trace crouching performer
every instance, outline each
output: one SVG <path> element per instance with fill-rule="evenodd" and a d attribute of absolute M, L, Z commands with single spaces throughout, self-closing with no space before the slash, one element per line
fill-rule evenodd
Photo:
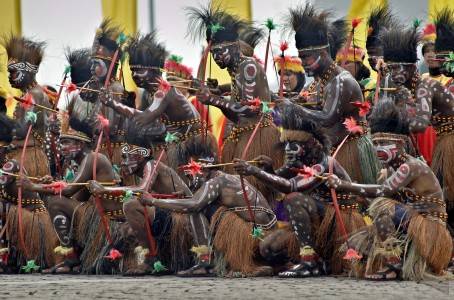
<path fill-rule="evenodd" d="M 123 208 L 126 219 L 132 230 L 132 234 L 137 238 L 137 244 L 134 250 L 136 257 L 136 263 L 129 269 L 125 271 L 124 276 L 135 276 L 151 274 L 156 275 L 165 274 L 189 267 L 192 262 L 189 249 L 192 243 L 192 239 L 187 216 L 156 207 L 144 207 L 137 196 L 145 192 L 153 192 L 156 197 L 175 197 L 179 195 L 190 198 L 192 194 L 187 186 L 174 170 L 165 164 L 154 159 L 149 149 L 137 146 L 123 146 L 122 174 L 128 176 L 135 175 L 141 178 L 140 184 L 133 186 L 111 187 L 105 187 L 95 181 L 91 181 L 89 188 L 92 194 L 100 194 L 118 198 L 133 195 L 129 200 L 123 200 Z"/>
<path fill-rule="evenodd" d="M 350 245 L 363 255 L 364 259 L 358 262 L 358 276 L 364 275 L 367 279 L 378 280 L 395 280 L 401 275 L 403 279 L 416 280 L 421 280 L 428 271 L 436 275 L 441 275 L 448 265 L 451 256 L 452 246 L 451 238 L 446 226 L 447 215 L 442 190 L 438 181 L 431 169 L 423 162 L 405 153 L 404 146 L 408 132 L 408 125 L 392 102 L 388 100 L 383 100 L 375 107 L 370 119 L 370 124 L 373 135 L 373 140 L 378 156 L 386 168 L 393 170 L 389 177 L 380 185 L 374 185 L 354 184 L 340 179 L 334 175 L 330 175 L 326 185 L 339 191 L 354 193 L 365 197 L 375 198 L 369 208 L 370 214 L 373 218 L 373 225 L 367 229 L 357 233 L 350 238 Z"/>
<path fill-rule="evenodd" d="M 287 194 L 284 200 L 284 205 L 289 215 L 290 222 L 294 235 L 282 230 L 273 233 L 266 237 L 260 247 L 261 252 L 264 257 L 272 260 L 277 257 L 285 257 L 285 253 L 293 253 L 292 249 L 284 249 L 280 246 L 287 244 L 299 244 L 299 256 L 297 256 L 297 264 L 285 271 L 278 273 L 282 277 L 302 277 L 317 276 L 328 272 L 328 261 L 334 273 L 341 273 L 343 268 L 342 259 L 338 250 L 341 245 L 342 235 L 339 224 L 335 224 L 335 214 L 330 192 L 324 183 L 324 179 L 321 175 L 327 172 L 330 161 L 334 159 L 328 155 L 330 147 L 328 139 L 316 124 L 311 121 L 303 119 L 290 107 L 285 107 L 282 113 L 283 132 L 281 134 L 281 141 L 285 142 L 286 162 L 280 169 L 274 171 L 271 166 L 270 159 L 262 156 L 257 158 L 262 164 L 262 169 L 240 160 L 236 160 L 235 168 L 238 173 L 244 175 L 252 175 L 279 191 Z M 356 230 L 365 225 L 355 199 L 348 194 L 338 194 L 342 218 L 348 232 Z M 343 168 L 337 162 L 333 161 L 333 173 L 349 183 L 350 178 Z M 297 241 L 286 243 L 281 242 L 286 237 Z"/>
<path fill-rule="evenodd" d="M 19 163 L 15 160 L 9 160 L 4 163 L 0 173 L 0 197 L 4 205 L 9 203 L 9 208 L 6 219 L 6 237 L 8 241 L 9 247 L 0 249 L 1 254 L 7 254 L 8 269 L 14 272 L 18 271 L 25 272 L 36 271 L 53 265 L 62 259 L 52 251 L 58 244 L 58 239 L 53 228 L 52 223 L 47 210 L 44 205 L 44 201 L 40 197 L 38 193 L 27 191 L 23 189 L 21 203 L 22 207 L 19 209 L 18 200 L 19 179 L 16 177 L 19 172 Z"/>
<path fill-rule="evenodd" d="M 146 193 L 142 197 L 143 204 L 182 213 L 189 214 L 191 228 L 194 238 L 194 246 L 192 250 L 197 254 L 198 263 L 190 269 L 177 273 L 181 276 L 215 276 L 215 265 L 212 254 L 213 249 L 216 253 L 216 266 L 227 266 L 226 270 L 221 268 L 217 271 L 222 275 L 231 275 L 235 272 L 250 276 L 271 275 L 270 267 L 260 265 L 257 260 L 259 239 L 255 239 L 252 233 L 263 232 L 273 229 L 276 223 L 276 218 L 265 198 L 260 192 L 246 181 L 245 186 L 245 192 L 253 206 L 248 208 L 243 197 L 243 193 L 239 177 L 222 172 L 216 165 L 217 159 L 214 152 L 206 145 L 189 141 L 180 155 L 180 164 L 190 163 L 185 168 L 191 179 L 191 190 L 195 193 L 191 198 L 183 199 L 157 199 Z"/>
<path fill-rule="evenodd" d="M 56 273 L 76 273 L 80 272 L 89 273 L 93 272 L 97 262 L 106 254 L 100 250 L 106 242 L 105 234 L 96 205 L 87 188 L 87 181 L 93 179 L 93 165 L 97 154 L 97 180 L 111 184 L 115 183 L 115 175 L 112 169 L 112 164 L 105 155 L 91 151 L 91 140 L 81 133 L 70 128 L 64 129 L 60 137 L 62 155 L 66 161 L 72 161 L 73 168 L 77 169 L 71 182 L 67 183 L 61 183 L 57 186 L 39 184 L 35 184 L 28 181 L 24 183 L 24 189 L 49 195 L 48 202 L 48 208 L 56 232 L 61 244 L 54 251 L 67 257 L 64 262 L 52 268 L 49 272 Z M 101 205 L 105 216 L 114 219 L 123 217 L 122 203 L 117 199 L 101 198 Z M 111 232 L 116 232 L 112 227 Z M 65 176 L 69 179 L 72 176 Z"/>

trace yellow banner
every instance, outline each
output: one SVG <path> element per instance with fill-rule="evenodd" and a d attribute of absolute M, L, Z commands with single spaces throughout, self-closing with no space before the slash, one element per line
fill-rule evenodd
<path fill-rule="evenodd" d="M 21 16 L 20 1 L 16 0 L 2 0 L 0 3 L 0 36 L 6 36 L 10 34 L 21 34 Z M 6 99 L 7 94 L 20 95 L 20 91 L 14 89 L 10 86 L 8 78 L 7 65 L 8 60 L 6 51 L 4 47 L 0 45 L 0 96 Z M 11 118 L 15 108 L 16 101 L 12 100 L 6 100 L 7 113 Z"/>
<path fill-rule="evenodd" d="M 137 0 L 102 0 L 102 12 L 104 18 L 110 18 L 116 24 L 120 25 L 124 30 L 124 34 L 130 35 L 136 33 L 137 29 Z M 137 88 L 133 81 L 129 66 L 127 58 L 122 67 L 126 90 L 131 91 L 136 91 Z"/>
<path fill-rule="evenodd" d="M 449 8 L 454 9 L 454 1 L 452 0 L 428 0 L 428 17 L 431 21 L 435 13 L 445 8 Z"/>
<path fill-rule="evenodd" d="M 354 39 L 355 45 L 360 47 L 364 49 L 366 44 L 367 36 L 367 21 L 371 11 L 375 8 L 386 5 L 388 1 L 386 0 L 352 0 L 351 3 L 347 19 L 351 27 L 351 20 L 357 18 L 361 19 L 361 23 L 356 27 L 355 32 Z M 367 59 L 367 53 L 363 63 L 367 66 L 369 66 Z M 377 73 L 371 71 L 371 76 L 375 78 Z"/>

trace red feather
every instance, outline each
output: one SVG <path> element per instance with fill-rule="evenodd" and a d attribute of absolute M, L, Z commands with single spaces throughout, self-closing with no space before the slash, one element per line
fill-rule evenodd
<path fill-rule="evenodd" d="M 257 97 L 252 100 L 248 101 L 247 100 L 247 105 L 250 106 L 256 107 L 260 107 L 261 103 L 261 100 Z"/>
<path fill-rule="evenodd" d="M 353 18 L 351 22 L 352 28 L 353 29 L 354 29 L 361 23 L 362 19 L 363 18 L 354 18 L 354 20 Z"/>
<path fill-rule="evenodd" d="M 159 85 L 158 89 L 163 92 L 166 93 L 171 89 L 171 87 L 170 83 L 163 79 L 164 78 L 159 78 L 161 79 L 158 79 Z"/>
<path fill-rule="evenodd" d="M 362 257 L 357 251 L 351 248 L 349 248 L 346 253 L 343 259 L 348 260 L 360 260 Z"/>
<path fill-rule="evenodd" d="M 195 176 L 197 174 L 202 174 L 202 166 L 191 158 L 190 162 L 188 164 L 181 167 L 179 168 L 181 169 L 188 172 L 191 176 Z"/>
<path fill-rule="evenodd" d="M 29 110 L 35 103 L 35 102 L 32 95 L 29 93 L 28 92 L 22 100 L 20 106 L 25 110 Z"/>
<path fill-rule="evenodd" d="M 356 102 L 351 102 L 352 105 L 358 108 L 359 108 L 359 116 L 364 117 L 362 116 L 366 116 L 369 113 L 371 106 L 369 102 L 367 101 L 363 102 L 359 101 L 354 101 Z"/>
<path fill-rule="evenodd" d="M 78 89 L 76 85 L 73 83 L 71 83 L 67 85 L 66 88 L 67 93 L 70 93 L 77 90 Z"/>
<path fill-rule="evenodd" d="M 61 195 L 62 191 L 67 187 L 67 183 L 63 181 L 57 181 L 46 185 L 44 185 L 44 188 L 47 188 L 52 190 L 54 194 L 59 194 L 61 198 Z"/>
<path fill-rule="evenodd" d="M 357 134 L 357 133 L 361 134 L 364 132 L 363 128 L 359 125 L 357 124 L 356 120 L 352 117 L 348 118 L 347 117 L 343 123 L 348 131 L 349 133 L 353 134 Z"/>
<path fill-rule="evenodd" d="M 299 169 L 299 175 L 302 175 L 305 179 L 313 177 L 315 174 L 314 170 L 310 167 L 305 166 L 304 165 L 302 169 Z"/>
<path fill-rule="evenodd" d="M 109 127 L 110 121 L 106 118 L 100 114 L 98 114 L 98 120 L 100 123 L 102 128 L 104 129 Z"/>
<path fill-rule="evenodd" d="M 116 249 L 111 249 L 109 253 L 109 255 L 103 257 L 108 259 L 110 259 L 108 260 L 114 261 L 121 258 L 123 256 L 120 251 L 119 251 Z"/>
<path fill-rule="evenodd" d="M 285 51 L 289 48 L 288 42 L 286 41 L 282 41 L 280 45 L 280 49 L 283 53 Z"/>
<path fill-rule="evenodd" d="M 435 34 L 436 32 L 436 26 L 434 24 L 430 23 L 431 24 L 427 24 L 423 31 L 423 35 Z"/>
<path fill-rule="evenodd" d="M 301 91 L 299 95 L 300 95 L 300 97 L 304 98 L 308 98 L 310 95 L 309 91 L 305 90 Z"/>

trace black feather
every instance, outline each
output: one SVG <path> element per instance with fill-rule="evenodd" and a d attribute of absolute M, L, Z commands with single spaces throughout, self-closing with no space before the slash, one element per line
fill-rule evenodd
<path fill-rule="evenodd" d="M 87 48 L 72 50 L 70 48 L 66 48 L 65 55 L 67 60 L 71 68 L 70 75 L 71 73 L 71 79 L 72 83 L 77 84 L 75 85 L 83 84 L 89 80 L 92 76 L 90 68 L 91 64 L 90 63 L 90 50 Z"/>
<path fill-rule="evenodd" d="M 381 45 L 379 37 L 381 29 L 385 29 L 390 28 L 398 24 L 394 16 L 391 12 L 388 5 L 383 5 L 385 6 L 380 6 L 372 10 L 367 21 L 368 33 L 366 43 L 366 49 L 375 48 L 380 48 Z"/>
<path fill-rule="evenodd" d="M 15 60 L 21 62 L 27 62 L 31 64 L 39 66 L 43 58 L 44 54 L 44 50 L 46 43 L 41 41 L 35 41 L 22 37 L 11 34 L 3 37 L 2 43 L 7 52 L 9 59 Z"/>
<path fill-rule="evenodd" d="M 153 32 L 143 35 L 139 33 L 132 37 L 127 50 L 129 54 L 130 65 L 136 65 L 149 66 L 163 68 L 164 66 L 165 60 L 168 54 L 163 44 L 156 41 L 156 32 Z"/>
<path fill-rule="evenodd" d="M 441 11 L 437 12 L 434 17 L 434 23 L 436 27 L 436 32 L 435 49 L 437 52 L 448 51 L 454 51 L 454 9 L 445 8 Z"/>
<path fill-rule="evenodd" d="M 346 42 L 348 35 L 348 27 L 347 22 L 344 18 L 336 20 L 329 25 L 328 31 L 328 35 L 330 47 L 330 53 L 333 60 L 335 60 L 338 52 L 344 45 Z"/>
<path fill-rule="evenodd" d="M 399 26 L 391 28 L 382 30 L 380 37 L 380 41 L 383 47 L 383 55 L 385 62 L 398 62 L 415 63 L 417 60 L 417 47 L 420 41 L 421 36 L 417 28 L 412 26 L 407 28 L 402 28 Z"/>
<path fill-rule="evenodd" d="M 403 110 L 398 108 L 392 100 L 387 98 L 381 98 L 375 106 L 369 118 L 369 121 L 372 134 L 381 132 L 386 133 L 390 133 L 406 135 L 409 134 L 409 127 L 408 118 Z"/>

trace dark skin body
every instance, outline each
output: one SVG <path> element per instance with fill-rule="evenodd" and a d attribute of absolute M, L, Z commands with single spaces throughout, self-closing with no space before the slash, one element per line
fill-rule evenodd
<path fill-rule="evenodd" d="M 259 118 L 258 111 L 247 105 L 240 102 L 245 101 L 251 101 L 257 97 L 262 101 L 266 102 L 270 101 L 270 94 L 266 77 L 262 67 L 257 62 L 255 59 L 245 56 L 240 52 L 239 43 L 229 43 L 225 44 L 213 45 L 211 52 L 217 65 L 222 69 L 226 68 L 232 79 L 232 94 L 229 100 L 222 98 L 211 92 L 208 87 L 202 87 L 197 93 L 197 100 L 204 104 L 211 105 L 218 107 L 229 120 L 239 126 L 243 126 L 257 122 Z"/>
<path fill-rule="evenodd" d="M 338 178 L 336 175 L 329 175 L 326 183 L 328 187 L 341 191 L 348 192 L 366 197 L 376 198 L 377 197 L 396 197 L 398 192 L 404 190 L 410 191 L 414 194 L 422 196 L 443 199 L 443 194 L 439 183 L 432 171 L 425 163 L 413 157 L 406 154 L 403 146 L 403 142 L 397 143 L 390 141 L 374 141 L 378 154 L 381 159 L 389 157 L 378 150 L 384 146 L 390 146 L 395 149 L 394 153 L 387 162 L 384 163 L 386 167 L 392 168 L 396 171 L 381 184 L 370 185 L 347 182 Z M 388 215 L 383 216 L 379 216 L 373 221 L 376 225 L 379 238 L 383 242 L 395 231 L 393 222 Z M 415 211 L 426 211 L 447 212 L 437 204 L 420 201 L 422 202 L 410 202 L 402 205 L 410 212 Z M 393 279 L 397 277 L 397 273 L 385 267 L 376 274 L 365 275 L 369 279 L 381 279 L 384 273 L 387 279 Z"/>
<path fill-rule="evenodd" d="M 70 231 L 70 227 L 75 209 L 83 202 L 85 202 L 91 197 L 85 185 L 70 185 L 62 190 L 62 196 L 55 196 L 52 190 L 40 184 L 34 184 L 28 181 L 24 181 L 23 186 L 25 190 L 51 195 L 48 200 L 48 205 L 49 211 L 61 243 L 64 247 L 72 247 L 74 242 L 69 237 Z M 70 158 L 76 161 L 79 165 L 78 172 L 73 182 L 76 183 L 85 183 L 93 178 L 93 165 L 96 155 L 93 151 L 89 150 L 89 145 L 79 141 L 70 140 L 62 140 L 62 152 L 66 159 L 68 152 L 68 148 L 73 147 L 78 153 Z M 114 182 L 115 176 L 112 169 L 112 165 L 108 158 L 102 154 L 98 154 L 97 162 L 96 179 L 103 182 Z M 122 204 L 118 202 L 110 201 L 106 199 L 101 199 L 101 203 L 105 211 L 113 211 L 122 209 Z M 57 273 L 70 271 L 69 266 L 63 265 L 56 269 Z"/>
<path fill-rule="evenodd" d="M 407 110 L 409 114 L 410 122 L 410 130 L 413 132 L 422 132 L 431 124 L 435 126 L 439 125 L 431 120 L 431 116 L 454 116 L 454 95 L 442 86 L 440 82 L 428 78 L 424 79 L 419 79 L 416 83 L 414 96 L 407 92 L 407 96 L 413 96 L 413 100 L 407 101 Z M 416 65 L 410 65 L 388 64 L 393 82 L 399 87 L 399 90 L 412 89 L 412 79 L 416 71 Z"/>
<path fill-rule="evenodd" d="M 340 67 L 336 66 L 335 70 L 324 88 L 324 94 L 317 98 L 314 102 L 321 102 L 322 110 L 315 110 L 308 107 L 303 107 L 286 100 L 282 101 L 280 105 L 291 105 L 304 117 L 312 120 L 318 123 L 323 127 L 328 129 L 327 132 L 334 147 L 348 134 L 343 123 L 345 118 L 353 117 L 356 121 L 365 121 L 365 117 L 360 117 L 358 110 L 349 102 L 359 101 L 363 100 L 361 88 L 352 76 Z M 317 81 L 328 69 L 333 62 L 329 54 L 324 50 L 313 50 L 311 51 L 300 52 L 300 56 L 304 68 L 309 76 L 314 76 Z"/>

